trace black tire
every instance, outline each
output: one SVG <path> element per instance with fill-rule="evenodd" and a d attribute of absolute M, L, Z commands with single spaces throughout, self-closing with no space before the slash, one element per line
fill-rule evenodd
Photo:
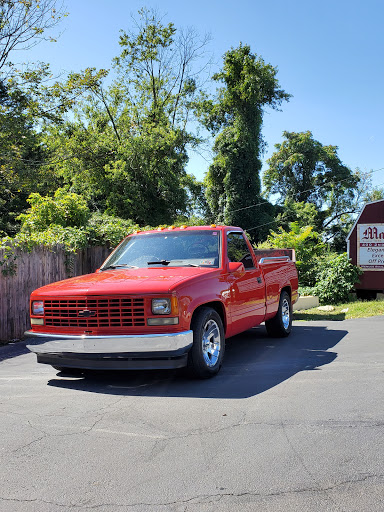
<path fill-rule="evenodd" d="M 291 300 L 289 294 L 285 291 L 283 291 L 280 297 L 279 305 L 277 313 L 274 317 L 266 321 L 265 324 L 267 332 L 270 337 L 280 338 L 289 336 L 292 328 L 292 307 Z"/>
<path fill-rule="evenodd" d="M 204 307 L 197 311 L 192 320 L 191 327 L 193 331 L 193 344 L 190 352 L 189 350 L 187 367 L 189 374 L 196 378 L 205 379 L 215 376 L 219 371 L 222 364 L 225 348 L 225 338 L 223 324 L 222 320 L 219 314 L 212 308 Z"/>

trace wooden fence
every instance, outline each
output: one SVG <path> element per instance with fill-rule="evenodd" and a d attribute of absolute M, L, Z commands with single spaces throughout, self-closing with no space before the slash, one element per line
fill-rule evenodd
<path fill-rule="evenodd" d="M 30 329 L 29 306 L 29 298 L 32 291 L 41 286 L 73 276 L 90 273 L 96 270 L 102 263 L 111 251 L 104 247 L 92 247 L 79 251 L 68 259 L 63 249 L 59 246 L 53 250 L 42 247 L 36 248 L 30 253 L 17 251 L 15 262 L 17 266 L 16 274 L 4 276 L 0 271 L 0 340 L 5 341 L 21 338 L 25 330 Z M 2 251 L 0 251 L 0 262 L 3 257 Z"/>

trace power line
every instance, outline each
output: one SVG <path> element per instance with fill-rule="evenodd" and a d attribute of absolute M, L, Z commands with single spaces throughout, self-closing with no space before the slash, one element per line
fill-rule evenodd
<path fill-rule="evenodd" d="M 259 206 L 263 205 L 264 204 L 269 204 L 269 201 L 265 200 L 265 201 L 237 209 L 228 211 L 228 213 L 234 213 Z M 384 166 L 383 168 L 378 169 L 364 173 L 362 173 L 362 176 L 367 176 L 380 171 L 384 170 Z M 298 193 L 297 196 L 301 196 L 300 195 L 313 190 L 312 188 L 305 190 Z M 351 178 L 344 178 L 346 179 L 339 180 L 338 183 L 345 182 L 343 181 L 347 181 Z"/>
<path fill-rule="evenodd" d="M 251 228 L 247 228 L 246 231 L 249 231 L 262 227 L 272 224 L 275 224 L 276 222 L 276 220 L 275 220 L 259 225 L 256 226 Z M 384 181 L 383 183 L 380 183 L 376 186 L 384 186 Z M 382 170 L 384 170 L 384 168 L 380 169 L 377 170 L 371 172 L 376 172 Z M 265 203 L 261 203 L 259 204 L 263 204 Z M 344 212 L 342 213 L 346 213 L 348 212 Z M 370 173 L 365 173 L 368 174 Z"/>

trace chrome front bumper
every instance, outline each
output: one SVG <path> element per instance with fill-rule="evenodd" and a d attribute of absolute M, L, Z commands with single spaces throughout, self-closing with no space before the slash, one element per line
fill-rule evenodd
<path fill-rule="evenodd" d="M 57 335 L 45 333 L 38 333 L 31 331 L 26 331 L 24 335 L 28 338 L 32 338 L 27 346 L 30 351 L 37 353 L 77 353 L 81 354 L 124 353 L 150 353 L 177 352 L 189 350 L 193 342 L 193 330 L 179 332 L 181 333 L 159 334 L 108 336 L 70 335 Z"/>
<path fill-rule="evenodd" d="M 29 338 L 26 346 L 31 351 L 37 354 L 37 361 L 57 367 L 93 369 L 143 369 L 178 368 L 186 365 L 188 352 L 193 342 L 193 330 L 178 333 L 141 335 L 103 336 L 90 336 L 58 335 L 28 331 L 24 335 Z"/>

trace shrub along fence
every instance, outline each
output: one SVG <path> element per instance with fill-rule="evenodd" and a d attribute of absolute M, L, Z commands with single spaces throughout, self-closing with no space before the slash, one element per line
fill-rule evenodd
<path fill-rule="evenodd" d="M 16 250 L 15 254 L 17 267 L 14 275 L 3 275 L 0 271 L 0 340 L 5 341 L 21 338 L 25 330 L 30 329 L 29 304 L 29 298 L 32 291 L 41 286 L 70 277 L 94 272 L 102 263 L 111 251 L 105 247 L 91 247 L 81 250 L 76 253 L 66 253 L 62 247 L 49 248 L 41 246 L 35 248 L 29 253 Z M 3 261 L 3 254 L 0 250 L 0 261 Z"/>

